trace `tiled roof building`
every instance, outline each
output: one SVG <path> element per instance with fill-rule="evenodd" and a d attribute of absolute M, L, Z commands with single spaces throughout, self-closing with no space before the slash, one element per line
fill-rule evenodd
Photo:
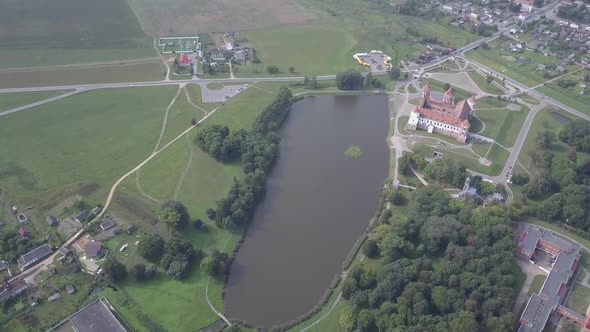
<path fill-rule="evenodd" d="M 475 104 L 475 97 L 455 103 L 454 91 L 450 87 L 445 93 L 441 101 L 430 98 L 430 88 L 427 83 L 422 90 L 422 97 L 419 103 L 412 111 L 407 126 L 408 130 L 424 129 L 431 133 L 433 132 L 456 138 L 460 142 L 466 142 L 470 126 L 470 119 L 473 114 L 473 108 Z"/>
<path fill-rule="evenodd" d="M 567 284 L 575 273 L 580 257 L 580 245 L 568 241 L 547 230 L 533 227 L 529 227 L 520 236 L 516 253 L 521 258 L 531 260 L 536 249 L 544 251 L 555 259 L 547 277 L 539 293 L 531 296 L 519 321 L 519 332 L 542 332 L 551 314 L 555 313 L 575 322 L 586 328 L 590 328 L 590 323 L 588 318 L 562 305 L 567 291 Z"/>

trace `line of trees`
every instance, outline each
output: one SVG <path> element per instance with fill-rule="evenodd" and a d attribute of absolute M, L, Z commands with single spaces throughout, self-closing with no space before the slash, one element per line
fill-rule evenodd
<path fill-rule="evenodd" d="M 408 216 L 391 216 L 374 225 L 362 250 L 370 257 L 378 258 L 378 264 L 361 264 L 351 270 L 343 283 L 342 294 L 351 303 L 341 311 L 339 321 L 341 326 L 350 331 L 452 331 L 456 332 L 481 331 L 509 331 L 515 329 L 516 322 L 511 310 L 515 296 L 513 288 L 515 280 L 512 275 L 512 231 L 509 219 L 504 209 L 498 206 L 476 207 L 469 202 L 460 202 L 453 199 L 440 187 L 428 186 L 417 190 L 410 199 Z"/>
<path fill-rule="evenodd" d="M 364 79 L 361 73 L 355 70 L 348 70 L 348 71 L 337 73 L 336 79 L 337 87 L 341 90 L 358 90 L 362 88 Z"/>
<path fill-rule="evenodd" d="M 240 159 L 246 176 L 242 179 L 235 179 L 226 197 L 218 200 L 214 209 L 207 209 L 206 213 L 209 218 L 215 221 L 216 225 L 223 228 L 242 227 L 250 220 L 257 204 L 264 193 L 266 176 L 278 154 L 278 145 L 279 139 L 276 132 L 290 109 L 293 97 L 291 90 L 286 87 L 282 87 L 274 101 L 259 115 L 250 131 L 240 130 L 231 133 L 227 128 L 216 126 L 210 126 L 197 135 L 195 142 L 198 146 L 218 160 L 225 162 Z"/>

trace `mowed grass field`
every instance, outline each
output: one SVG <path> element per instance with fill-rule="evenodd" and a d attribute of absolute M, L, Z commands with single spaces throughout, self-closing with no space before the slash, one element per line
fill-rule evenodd
<path fill-rule="evenodd" d="M 97 189 L 89 198 L 91 202 L 101 203 L 114 180 L 148 156 L 152 150 L 160 131 L 166 105 L 173 98 L 175 87 L 150 87 L 144 88 L 101 90 L 84 93 L 4 117 L 0 122 L 0 184 L 7 192 L 8 196 L 19 202 L 42 203 L 49 200 L 49 196 L 60 196 L 64 188 L 83 183 L 97 185 Z"/>
<path fill-rule="evenodd" d="M 0 68 L 55 65 L 149 57 L 157 56 L 152 44 L 152 40 L 145 35 L 132 11 L 125 0 L 104 0 L 98 1 L 84 0 L 21 1 L 13 0 L 0 0 L 0 62 Z"/>
<path fill-rule="evenodd" d="M 135 64 L 96 66 L 84 68 L 62 68 L 38 70 L 18 70 L 0 71 L 0 88 L 51 86 L 99 83 L 112 83 L 161 80 L 164 79 L 166 70 L 160 61 L 156 61 Z"/>
<path fill-rule="evenodd" d="M 141 169 L 138 182 L 143 191 L 157 201 L 143 196 L 137 187 L 137 178 L 133 175 L 124 181 L 118 191 L 114 205 L 109 211 L 124 218 L 126 222 L 135 224 L 140 230 L 139 234 L 155 232 L 167 237 L 168 232 L 153 222 L 161 201 L 174 198 L 182 202 L 187 208 L 192 220 L 201 219 L 207 224 L 208 232 L 199 231 L 190 225 L 176 232 L 176 235 L 191 241 L 197 247 L 208 253 L 216 249 L 228 252 L 233 250 L 241 235 L 239 230 L 232 232 L 218 228 L 205 216 L 205 209 L 213 207 L 217 199 L 225 196 L 232 184 L 234 177 L 240 177 L 244 175 L 239 164 L 223 164 L 216 161 L 193 144 L 193 140 L 198 131 L 209 125 L 216 124 L 226 125 L 232 129 L 250 128 L 258 114 L 275 99 L 275 94 L 280 87 L 281 83 L 257 83 L 261 89 L 250 88 L 218 108 L 216 112 L 186 137 L 175 142 Z M 205 299 L 205 289 L 206 279 L 196 266 L 189 277 L 182 281 L 174 281 L 163 274 L 156 280 L 139 284 L 128 281 L 117 286 L 135 302 L 131 309 L 126 307 L 122 314 L 126 321 L 136 321 L 137 309 L 149 316 L 155 322 L 168 330 L 187 331 L 205 327 L 219 318 L 210 310 Z M 224 283 L 220 280 L 211 280 L 209 286 L 209 298 L 218 310 L 223 310 L 222 293 Z M 114 249 L 113 253 L 122 261 L 130 266 L 143 260 L 134 253 L 129 256 Z M 132 252 L 134 239 L 117 236 L 106 243 L 111 248 L 118 248 L 123 242 L 131 243 L 127 253 Z M 123 295 L 109 291 L 104 294 L 115 303 L 124 304 Z M 188 85 L 191 98 L 195 102 L 195 92 L 199 86 Z M 135 329 L 139 331 L 147 330 L 141 323 Z M 198 105 L 210 108 L 214 105 L 200 104 Z M 174 104 L 179 107 L 194 107 L 190 105 L 182 106 Z M 184 317 L 180 322 L 177 317 Z M 134 316 L 127 319 L 126 315 Z"/>
<path fill-rule="evenodd" d="M 26 105 L 43 100 L 67 93 L 69 91 L 51 91 L 49 92 L 36 92 L 16 93 L 12 93 L 0 94 L 0 111 L 4 111 Z"/>
<path fill-rule="evenodd" d="M 258 74 L 267 76 L 266 66 L 271 65 L 277 66 L 283 75 L 295 75 L 288 72 L 289 67 L 294 67 L 297 75 L 323 75 L 334 74 L 347 69 L 359 67 L 352 58 L 354 47 L 357 43 L 352 31 L 343 26 L 335 23 L 334 25 L 322 25 L 288 26 L 265 30 L 253 31 L 242 34 L 248 41 L 254 43 L 257 55 L 263 64 L 239 67 L 239 76 L 246 77 Z"/>
<path fill-rule="evenodd" d="M 529 111 L 528 107 L 521 105 L 512 104 L 512 107 L 520 107 L 520 111 L 514 111 L 507 108 L 510 103 L 492 98 L 479 99 L 476 106 L 475 116 L 483 122 L 485 126 L 484 130 L 480 132 L 474 128 L 471 131 L 493 139 L 508 149 L 513 146 Z"/>
<path fill-rule="evenodd" d="M 581 88 L 579 84 L 587 84 L 589 84 L 583 81 L 583 77 L 587 71 L 580 71 L 564 77 L 562 79 L 570 79 L 576 81 L 578 85 L 565 89 L 559 86 L 556 81 L 547 84 L 541 87 L 537 88 L 537 90 L 545 95 L 586 114 L 590 114 L 590 95 Z"/>

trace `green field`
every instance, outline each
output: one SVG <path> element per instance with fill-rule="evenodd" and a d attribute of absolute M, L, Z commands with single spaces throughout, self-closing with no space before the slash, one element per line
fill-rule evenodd
<path fill-rule="evenodd" d="M 94 83 L 110 83 L 160 80 L 164 79 L 165 70 L 161 61 L 145 62 L 145 63 L 122 65 L 112 65 L 81 68 L 68 68 L 37 70 L 13 71 L 0 71 L 0 88 L 27 87 L 62 85 L 87 84 Z"/>
<path fill-rule="evenodd" d="M 0 94 L 0 111 L 7 110 L 30 104 L 36 102 L 60 95 L 69 92 L 67 91 L 52 91 L 50 92 L 36 92 L 16 93 Z"/>
<path fill-rule="evenodd" d="M 567 306 L 575 311 L 580 314 L 585 315 L 588 308 L 590 304 L 590 288 L 589 288 L 577 283 L 575 283 L 567 301 Z"/>
<path fill-rule="evenodd" d="M 114 180 L 134 166 L 151 152 L 159 133 L 166 105 L 173 97 L 175 87 L 152 87 L 143 88 L 108 90 L 100 90 L 84 93 L 4 117 L 0 123 L 0 164 L 3 170 L 0 184 L 7 192 L 8 196 L 20 202 L 44 204 L 53 199 L 64 199 L 64 192 L 69 192 L 74 188 L 85 185 L 97 185 L 89 200 L 100 203 Z"/>
<path fill-rule="evenodd" d="M 506 93 L 503 91 L 494 84 L 494 82 L 490 83 L 488 83 L 486 77 L 483 76 L 475 72 L 469 72 L 468 74 L 475 83 L 479 86 L 482 91 L 495 95 L 503 95 Z"/>
<path fill-rule="evenodd" d="M 467 53 L 467 57 L 477 62 L 530 87 L 540 84 L 546 81 L 541 72 L 537 71 L 537 67 L 541 64 L 548 65 L 554 65 L 559 61 L 555 58 L 551 57 L 545 57 L 543 54 L 530 52 L 518 53 L 512 53 L 504 51 L 498 48 L 491 48 L 486 50 L 480 47 L 476 50 Z M 530 61 L 530 63 L 520 63 L 516 61 L 519 58 L 525 61 Z"/>
<path fill-rule="evenodd" d="M 554 117 L 557 116 L 562 117 L 571 121 L 576 121 L 580 119 L 568 113 L 567 113 L 549 109 L 545 109 L 538 112 L 527 135 L 525 142 L 518 158 L 521 163 L 531 171 L 530 165 L 531 161 L 530 152 L 536 149 L 536 143 L 535 141 L 537 136 L 544 131 L 551 131 L 555 133 L 561 128 L 562 128 L 566 125 L 561 123 Z M 567 153 L 567 145 L 558 141 L 553 143 L 550 150 L 557 155 L 565 156 Z"/>
<path fill-rule="evenodd" d="M 63 0 L 56 0 L 49 2 L 41 2 L 0 0 L 0 68 L 14 67 L 41 66 L 141 58 L 157 56 L 151 40 L 144 34 L 134 14 L 124 0 L 85 1 Z"/>
<path fill-rule="evenodd" d="M 521 107 L 521 111 L 514 111 L 507 109 L 502 105 L 498 105 L 494 107 L 488 107 L 487 102 L 480 102 L 490 100 L 496 102 L 500 102 L 507 105 L 508 103 L 497 100 L 493 98 L 487 98 L 484 100 L 479 99 L 476 105 L 475 116 L 485 123 L 485 129 L 480 132 L 477 127 L 482 125 L 478 124 L 470 131 L 475 132 L 479 132 L 479 134 L 493 139 L 508 149 L 513 146 L 529 111 L 526 106 L 513 104 L 513 106 Z"/>
<path fill-rule="evenodd" d="M 256 53 L 262 64 L 239 67 L 238 75 L 244 77 L 252 76 L 257 74 L 267 76 L 266 66 L 273 65 L 277 66 L 283 75 L 294 75 L 288 72 L 289 67 L 294 67 L 297 75 L 324 75 L 333 74 L 351 68 L 358 67 L 352 56 L 356 41 L 352 33 L 346 27 L 337 24 L 329 25 L 286 26 L 273 29 L 248 32 L 243 34 L 244 38 L 255 45 Z"/>
<path fill-rule="evenodd" d="M 565 89 L 553 82 L 545 85 L 536 89 L 537 91 L 566 105 L 586 114 L 590 115 L 590 95 L 586 94 L 579 94 L 583 90 L 578 86 L 573 87 Z"/>

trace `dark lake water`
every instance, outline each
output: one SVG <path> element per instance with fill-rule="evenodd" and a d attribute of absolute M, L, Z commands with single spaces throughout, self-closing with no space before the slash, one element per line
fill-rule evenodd
<path fill-rule="evenodd" d="M 268 179 L 266 196 L 258 207 L 244 241 L 231 267 L 224 299 L 228 318 L 243 320 L 256 327 L 270 327 L 288 322 L 304 314 L 314 307 L 335 275 L 341 271 L 342 262 L 351 248 L 364 231 L 376 209 L 384 181 L 388 174 L 389 151 L 386 142 L 389 121 L 387 97 L 382 95 L 369 96 L 333 96 L 309 97 L 294 104 L 290 113 L 281 129 L 280 155 Z M 343 152 L 352 145 L 359 145 L 363 154 L 359 159 L 348 159 Z"/>

